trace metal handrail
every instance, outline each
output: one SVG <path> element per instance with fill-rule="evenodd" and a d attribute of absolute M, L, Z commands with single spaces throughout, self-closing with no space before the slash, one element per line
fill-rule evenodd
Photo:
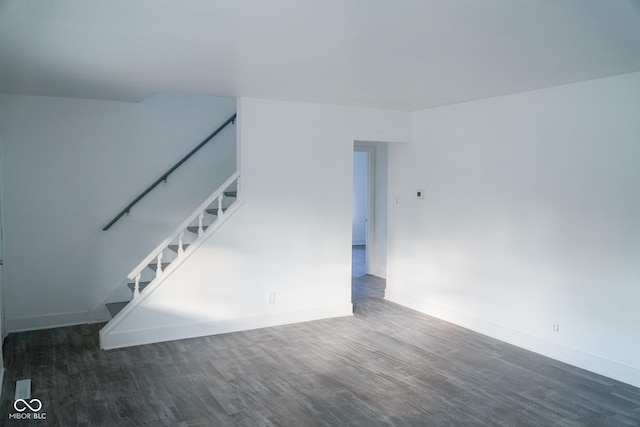
<path fill-rule="evenodd" d="M 236 118 L 236 114 L 234 114 L 219 127 L 173 166 L 164 174 L 138 196 L 119 213 L 101 230 L 106 231 L 123 216 L 129 213 L 132 207 L 136 204 L 158 185 L 162 182 L 166 182 L 169 175 L 175 171 L 179 167 L 194 154 L 204 146 L 208 142 L 212 139 L 228 125 L 235 122 Z"/>

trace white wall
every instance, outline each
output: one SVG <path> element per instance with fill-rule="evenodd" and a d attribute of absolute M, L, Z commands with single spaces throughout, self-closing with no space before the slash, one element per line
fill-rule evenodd
<path fill-rule="evenodd" d="M 0 265 L 0 399 L 3 391 L 3 379 L 5 371 L 3 357 L 3 343 L 5 335 L 4 324 L 4 288 L 3 273 L 4 267 Z M 2 139 L 0 134 L 0 230 L 3 230 L 4 226 L 3 221 L 3 199 L 2 195 L 3 191 L 2 178 L 2 168 L 3 158 Z M 0 237 L 0 259 L 3 259 L 4 253 L 4 248 L 3 239 Z"/>
<path fill-rule="evenodd" d="M 120 285 L 129 271 L 235 169 L 235 128 L 230 127 L 172 175 L 167 183 L 157 188 L 109 231 L 101 231 L 102 227 L 137 195 L 209 134 L 235 111 L 235 99 L 169 95 L 156 95 L 140 103 L 135 103 L 5 95 L 0 95 L 0 133 L 4 143 L 5 237 L 5 304 L 8 331 L 44 328 L 85 321 L 87 312 L 116 286 Z"/>
<path fill-rule="evenodd" d="M 390 207 L 387 291 L 389 299 L 516 344 L 601 373 L 640 386 L 640 216 L 640 73 L 636 73 L 413 113 L 413 143 L 389 146 L 390 197 L 402 196 L 402 207 Z M 412 192 L 419 188 L 427 189 L 425 200 L 417 200 Z M 553 330 L 553 323 L 559 323 L 559 333 Z"/>
<path fill-rule="evenodd" d="M 364 245 L 366 242 L 366 238 L 368 193 L 368 156 L 367 152 L 359 151 L 355 151 L 353 157 L 353 201 L 352 224 L 352 241 L 353 245 Z"/>
<path fill-rule="evenodd" d="M 147 339 L 172 339 L 193 335 L 202 335 L 333 316 L 349 315 L 351 311 L 351 237 L 353 146 L 355 140 L 382 141 L 408 141 L 410 130 L 410 114 L 400 112 L 242 98 L 239 103 L 239 136 L 244 206 L 134 312 L 119 325 L 110 343 L 114 346 L 143 342 Z M 268 304 L 269 292 L 276 292 L 276 304 Z"/>

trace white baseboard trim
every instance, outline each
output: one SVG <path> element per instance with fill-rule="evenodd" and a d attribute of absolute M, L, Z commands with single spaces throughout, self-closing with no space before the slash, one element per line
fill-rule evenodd
<path fill-rule="evenodd" d="M 627 365 L 553 342 L 492 322 L 464 313 L 430 303 L 428 300 L 413 297 L 387 289 L 385 299 L 403 306 L 457 325 L 519 347 L 554 359 L 640 388 L 640 368 Z"/>
<path fill-rule="evenodd" d="M 241 331 L 330 318 L 349 316 L 353 315 L 353 308 L 351 303 L 333 306 L 302 310 L 298 310 L 265 314 L 241 318 L 219 320 L 215 321 L 146 329 L 120 332 L 113 331 L 105 335 L 100 331 L 100 345 L 102 349 L 106 350 L 145 344 L 191 338 Z"/>
<path fill-rule="evenodd" d="M 386 280 L 386 270 L 381 269 L 377 268 L 374 268 L 372 273 L 371 274 L 377 277 L 378 277 L 382 278 Z"/>
<path fill-rule="evenodd" d="M 16 332 L 20 332 L 36 330 L 49 329 L 59 327 L 69 326 L 87 323 L 87 312 L 75 312 L 71 313 L 64 313 L 48 315 L 23 317 L 22 318 L 6 319 L 6 328 L 9 333 Z"/>

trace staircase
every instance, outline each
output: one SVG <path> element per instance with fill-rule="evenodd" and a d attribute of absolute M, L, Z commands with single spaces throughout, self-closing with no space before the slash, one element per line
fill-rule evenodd
<path fill-rule="evenodd" d="M 236 171 L 194 210 L 185 220 L 127 275 L 127 280 L 123 281 L 122 288 L 115 289 L 110 295 L 124 295 L 127 287 L 131 297 L 126 300 L 118 300 L 104 304 L 112 319 L 100 330 L 100 340 L 101 348 L 105 348 L 104 342 L 119 323 L 123 320 L 172 274 L 180 265 L 241 206 L 242 202 L 239 198 L 240 184 L 240 171 Z M 222 128 L 235 120 L 235 114 L 186 157 L 180 160 L 178 166 L 221 130 Z M 105 227 L 105 231 L 157 184 L 160 180 L 148 189 Z M 166 181 L 168 173 L 162 176 Z M 169 172 L 173 171 L 177 166 L 173 167 Z"/>
<path fill-rule="evenodd" d="M 238 197 L 238 191 L 241 172 L 237 171 L 219 187 L 169 236 L 127 275 L 128 281 L 125 286 L 129 288 L 132 297 L 127 301 L 118 301 L 105 304 L 112 318 L 100 331 L 100 337 L 101 343 L 109 332 L 149 295 L 174 271 L 212 234 L 243 204 Z"/>
<path fill-rule="evenodd" d="M 127 284 L 132 293 L 132 298 L 128 301 L 113 302 L 105 304 L 113 319 L 132 301 L 140 297 L 149 286 L 157 284 L 163 276 L 174 270 L 207 237 L 220 226 L 230 213 L 235 212 L 237 201 L 237 190 L 232 188 L 237 188 L 240 175 L 237 171 L 220 187 L 182 224 L 135 268 L 126 276 L 132 281 Z"/>

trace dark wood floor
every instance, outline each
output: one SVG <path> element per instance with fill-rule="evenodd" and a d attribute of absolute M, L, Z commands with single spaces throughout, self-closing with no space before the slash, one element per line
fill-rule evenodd
<path fill-rule="evenodd" d="M 108 351 L 98 349 L 98 331 L 102 325 L 87 325 L 13 334 L 6 338 L 4 359 L 7 370 L 0 408 L 0 425 L 117 426 L 515 426 L 640 426 L 640 389 L 574 368 L 377 298 L 361 297 L 355 299 L 355 316 Z M 12 409 L 15 380 L 32 378 L 32 396 L 41 399 L 48 422 L 13 421 L 6 418 Z"/>

